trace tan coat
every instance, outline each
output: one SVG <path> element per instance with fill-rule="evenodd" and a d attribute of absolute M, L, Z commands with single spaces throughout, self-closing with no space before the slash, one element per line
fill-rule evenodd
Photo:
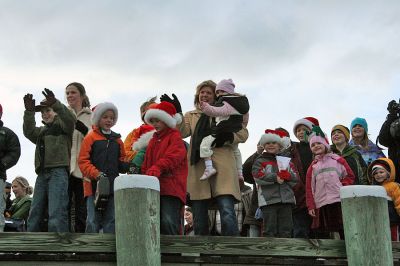
<path fill-rule="evenodd" d="M 214 198 L 221 195 L 233 195 L 240 202 L 241 197 L 237 171 L 233 151 L 233 147 L 230 145 L 226 145 L 220 148 L 213 148 L 214 153 L 212 157 L 213 164 L 218 173 L 214 176 L 204 181 L 200 181 L 200 178 L 204 172 L 205 168 L 204 160 L 202 158 L 196 165 L 190 165 L 190 157 L 192 140 L 188 151 L 189 171 L 187 183 L 187 191 L 190 195 L 191 200 L 201 200 Z M 194 132 L 197 123 L 202 113 L 199 109 L 188 112 L 184 115 L 183 122 L 178 127 L 183 138 L 191 136 Z M 245 128 L 234 134 L 234 143 L 244 143 L 248 137 L 248 130 Z"/>
<path fill-rule="evenodd" d="M 84 137 L 84 135 L 77 130 L 75 129 L 73 133 L 72 140 L 71 156 L 70 167 L 70 172 L 73 176 L 78 178 L 82 178 L 82 174 L 79 167 L 78 162 L 78 158 L 81 146 L 81 143 Z M 77 115 L 75 112 L 72 108 L 68 107 L 68 108 L 74 115 L 74 116 L 86 125 L 90 131 L 92 127 L 91 118 L 91 109 L 87 107 L 84 107 Z"/>

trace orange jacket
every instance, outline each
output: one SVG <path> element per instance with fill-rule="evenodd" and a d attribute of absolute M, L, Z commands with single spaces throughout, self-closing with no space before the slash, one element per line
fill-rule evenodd
<path fill-rule="evenodd" d="M 125 157 L 125 161 L 129 162 L 133 160 L 133 159 L 136 155 L 138 151 L 133 150 L 132 145 L 138 140 L 139 136 L 139 131 L 140 127 L 133 129 L 127 136 L 124 142 L 124 147 L 126 156 Z"/>
<path fill-rule="evenodd" d="M 385 189 L 387 193 L 388 197 L 390 197 L 393 202 L 395 208 L 397 213 L 400 215 L 400 188 L 398 183 L 394 182 L 396 174 L 395 169 L 395 167 L 392 160 L 388 158 L 379 158 L 371 163 L 368 168 L 368 177 L 371 184 L 376 184 L 376 183 L 372 175 L 372 169 L 375 164 L 378 163 L 387 165 L 390 169 L 390 175 L 388 179 L 384 181 L 382 185 Z"/>
<path fill-rule="evenodd" d="M 85 176 L 84 181 L 84 195 L 85 197 L 93 195 L 93 188 L 96 183 L 91 181 L 95 181 L 101 172 L 105 173 L 109 178 L 111 187 L 109 192 L 113 193 L 113 182 L 120 172 L 127 172 L 129 165 L 124 162 L 125 154 L 124 146 L 119 134 L 113 132 L 108 136 L 104 135 L 97 126 L 93 126 L 93 130 L 88 133 L 83 140 L 81 146 L 78 163 L 83 176 Z"/>

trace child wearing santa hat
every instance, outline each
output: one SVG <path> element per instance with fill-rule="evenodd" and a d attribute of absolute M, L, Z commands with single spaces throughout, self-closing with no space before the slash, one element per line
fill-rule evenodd
<path fill-rule="evenodd" d="M 140 174 L 141 172 L 141 167 L 143 163 L 147 147 L 153 135 L 156 131 L 152 125 L 144 124 L 143 124 L 137 129 L 137 133 L 138 139 L 134 142 L 132 146 L 132 150 L 136 152 L 136 153 L 132 160 L 132 164 L 134 165 L 130 170 L 130 174 Z"/>
<path fill-rule="evenodd" d="M 309 143 L 311 150 L 314 155 L 314 159 L 307 171 L 306 180 L 306 201 L 309 214 L 313 219 L 311 228 L 320 233 L 337 232 L 343 237 L 343 226 L 341 210 L 340 195 L 339 191 L 342 186 L 354 184 L 355 177 L 351 169 L 345 160 L 341 157 L 331 152 L 329 143 L 325 135 L 319 127 L 315 126 L 308 138 Z"/>
<path fill-rule="evenodd" d="M 157 177 L 160 183 L 160 230 L 161 234 L 172 235 L 182 234 L 182 218 L 183 210 L 186 200 L 186 190 L 188 170 L 187 154 L 185 146 L 180 133 L 176 128 L 176 124 L 181 122 L 181 116 L 177 114 L 174 105 L 165 101 L 161 101 L 160 103 L 149 108 L 146 112 L 144 118 L 145 122 L 153 126 L 156 131 L 153 135 L 147 147 L 143 164 L 141 170 L 144 174 Z"/>
<path fill-rule="evenodd" d="M 124 161 L 125 153 L 121 135 L 110 129 L 116 124 L 118 117 L 118 109 L 113 103 L 105 102 L 97 105 L 92 113 L 92 129 L 85 137 L 82 142 L 78 163 L 84 177 L 84 195 L 86 199 L 87 209 L 86 233 L 98 233 L 102 227 L 104 233 L 115 233 L 115 220 L 113 186 L 115 178 L 121 173 L 126 173 L 129 168 L 129 164 Z"/>
<path fill-rule="evenodd" d="M 291 148 L 291 155 L 292 161 L 298 171 L 299 177 L 297 185 L 293 188 L 296 199 L 296 206 L 293 211 L 293 236 L 296 238 L 309 238 L 311 224 L 312 220 L 308 213 L 305 197 L 306 197 L 305 187 L 307 170 L 314 158 L 307 140 L 307 133 L 311 132 L 313 126 L 319 126 L 319 121 L 313 117 L 305 117 L 298 120 L 294 123 L 293 132 L 299 142 L 293 142 Z"/>
<path fill-rule="evenodd" d="M 249 114 L 249 104 L 246 96 L 234 92 L 235 85 L 231 79 L 224 79 L 217 84 L 215 92 L 217 97 L 217 102 L 212 106 L 206 102 L 200 102 L 200 107 L 203 113 L 211 117 L 215 117 L 216 125 L 212 129 L 212 134 L 204 137 L 200 145 L 200 157 L 204 158 L 205 168 L 204 174 L 200 178 L 200 180 L 205 180 L 216 174 L 217 170 L 213 167 L 213 163 L 211 157 L 213 153 L 212 147 L 222 147 L 226 142 L 233 143 L 233 133 L 237 132 L 247 126 Z M 233 148 L 236 164 L 239 179 L 243 181 L 242 160 L 240 151 L 237 144 L 232 147 Z"/>
<path fill-rule="evenodd" d="M 400 223 L 400 189 L 399 184 L 395 182 L 395 167 L 392 160 L 387 158 L 378 158 L 371 163 L 368 168 L 368 176 L 369 180 L 372 185 L 379 185 L 384 187 L 387 193 L 388 199 L 388 204 L 389 216 L 391 227 L 391 233 L 392 241 L 398 241 L 398 232 L 397 228 Z"/>
<path fill-rule="evenodd" d="M 292 188 L 295 186 L 298 179 L 296 171 L 293 164 L 289 162 L 285 169 L 279 168 L 279 163 L 277 159 L 277 155 L 284 150 L 286 133 L 282 131 L 266 129 L 260 140 L 260 145 L 264 147 L 264 152 L 255 161 L 252 168 L 252 174 L 257 186 L 259 206 L 262 210 L 264 226 L 263 236 L 276 237 L 284 237 L 288 238 L 292 236 L 292 230 L 293 226 L 292 217 L 292 212 L 295 202 L 295 197 Z"/>
<path fill-rule="evenodd" d="M 145 113 L 149 108 L 149 107 L 153 106 L 157 104 L 156 102 L 157 96 L 155 96 L 150 98 L 141 104 L 140 109 L 140 113 L 141 119 L 144 123 L 142 125 L 133 129 L 127 136 L 124 141 L 124 145 L 126 156 L 126 161 L 133 161 L 133 160 L 139 151 L 140 150 L 134 149 L 134 145 L 141 135 L 142 135 L 143 131 L 141 127 L 147 125 L 144 121 L 144 117 Z"/>

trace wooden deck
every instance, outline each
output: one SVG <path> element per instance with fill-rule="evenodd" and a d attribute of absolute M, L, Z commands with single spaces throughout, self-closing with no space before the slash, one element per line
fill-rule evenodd
<path fill-rule="evenodd" d="M 317 240 L 262 238 L 188 236 L 161 236 L 162 265 L 209 265 L 332 265 L 347 265 L 344 240 Z M 0 265 L 115 265 L 116 259 L 115 236 L 107 234 L 73 234 L 67 233 L 63 234 L 51 233 L 0 233 Z M 393 249 L 394 265 L 400 265 L 400 242 L 393 242 Z"/>

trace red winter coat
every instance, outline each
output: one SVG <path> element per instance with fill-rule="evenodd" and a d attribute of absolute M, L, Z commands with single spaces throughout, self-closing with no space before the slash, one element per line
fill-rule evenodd
<path fill-rule="evenodd" d="M 150 141 L 146 150 L 145 157 L 142 167 L 142 173 L 146 174 L 150 174 L 157 177 L 160 183 L 160 196 L 171 196 L 178 197 L 184 205 L 186 201 L 186 191 L 188 171 L 187 152 L 180 133 L 177 129 L 168 128 L 159 132 L 155 132 L 152 139 Z"/>

